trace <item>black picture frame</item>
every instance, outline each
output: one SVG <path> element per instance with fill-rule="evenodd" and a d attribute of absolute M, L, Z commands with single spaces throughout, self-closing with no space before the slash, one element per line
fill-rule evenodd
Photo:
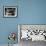
<path fill-rule="evenodd" d="M 17 17 L 17 12 L 18 12 L 17 8 L 18 10 L 17 6 L 3 6 L 3 17 L 4 17 L 8 18 L 6 17 L 11 18 Z"/>

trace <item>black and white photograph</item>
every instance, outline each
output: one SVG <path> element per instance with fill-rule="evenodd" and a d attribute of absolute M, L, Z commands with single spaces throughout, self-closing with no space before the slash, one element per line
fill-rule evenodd
<path fill-rule="evenodd" d="M 17 7 L 15 6 L 4 6 L 4 17 L 16 17 L 17 15 Z"/>
<path fill-rule="evenodd" d="M 18 41 L 20 46 L 29 46 L 33 45 L 34 46 L 34 44 L 37 45 L 37 44 L 40 45 L 44 43 L 42 42 L 46 42 L 46 25 L 33 24 L 19 24 L 18 27 Z"/>

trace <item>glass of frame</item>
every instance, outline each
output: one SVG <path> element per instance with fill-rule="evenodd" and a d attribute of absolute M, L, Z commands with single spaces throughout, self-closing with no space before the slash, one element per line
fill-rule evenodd
<path fill-rule="evenodd" d="M 4 16 L 5 17 L 16 17 L 17 15 L 17 7 L 15 6 L 4 6 L 3 8 L 4 12 L 3 10 Z"/>
<path fill-rule="evenodd" d="M 31 41 L 46 41 L 46 25 L 45 24 L 42 24 L 40 25 L 40 24 L 20 24 L 18 25 L 18 42 L 20 42 L 21 40 L 26 39 L 26 40 L 31 40 Z M 25 32 L 26 31 L 26 32 Z M 24 34 L 25 33 L 25 34 Z"/>

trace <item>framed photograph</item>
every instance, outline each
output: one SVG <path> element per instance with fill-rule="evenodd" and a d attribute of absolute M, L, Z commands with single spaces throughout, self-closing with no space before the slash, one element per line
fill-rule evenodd
<path fill-rule="evenodd" d="M 3 14 L 4 12 L 4 17 L 16 17 L 17 15 L 17 7 L 15 6 L 4 6 L 3 9 L 4 7 L 3 11 L 4 9 Z"/>
<path fill-rule="evenodd" d="M 46 24 L 19 24 L 18 27 L 18 42 L 20 42 L 25 40 L 28 41 L 26 40 L 37 41 L 46 41 Z"/>

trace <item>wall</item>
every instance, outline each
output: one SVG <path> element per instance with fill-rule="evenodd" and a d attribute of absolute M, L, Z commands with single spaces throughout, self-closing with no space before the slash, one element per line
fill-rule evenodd
<path fill-rule="evenodd" d="M 16 36 L 17 35 L 17 31 L 18 33 L 17 28 L 18 18 L 3 18 L 3 6 L 17 6 L 18 4 L 17 5 L 18 1 L 19 0 L 0 0 L 0 44 L 7 44 L 9 42 L 8 38 L 8 34 L 11 32 L 16 32 Z M 17 41 L 18 37 L 15 42 L 18 43 L 18 39 Z"/>
<path fill-rule="evenodd" d="M 19 16 L 20 20 L 19 18 L 20 22 L 18 23 L 25 24 L 46 24 L 46 20 L 45 22 L 46 16 L 46 0 L 20 0 L 18 6 L 19 4 Z"/>
<path fill-rule="evenodd" d="M 17 28 L 17 24 L 46 24 L 46 0 L 0 0 L 0 44 L 7 44 L 8 42 L 7 35 L 8 37 L 9 32 L 12 32 L 10 31 L 15 32 L 16 32 L 16 35 L 18 31 Z M 16 6 L 18 6 L 18 16 L 15 18 L 3 18 L 3 6 L 13 6 L 11 5 Z M 18 42 L 16 39 L 16 44 Z"/>

